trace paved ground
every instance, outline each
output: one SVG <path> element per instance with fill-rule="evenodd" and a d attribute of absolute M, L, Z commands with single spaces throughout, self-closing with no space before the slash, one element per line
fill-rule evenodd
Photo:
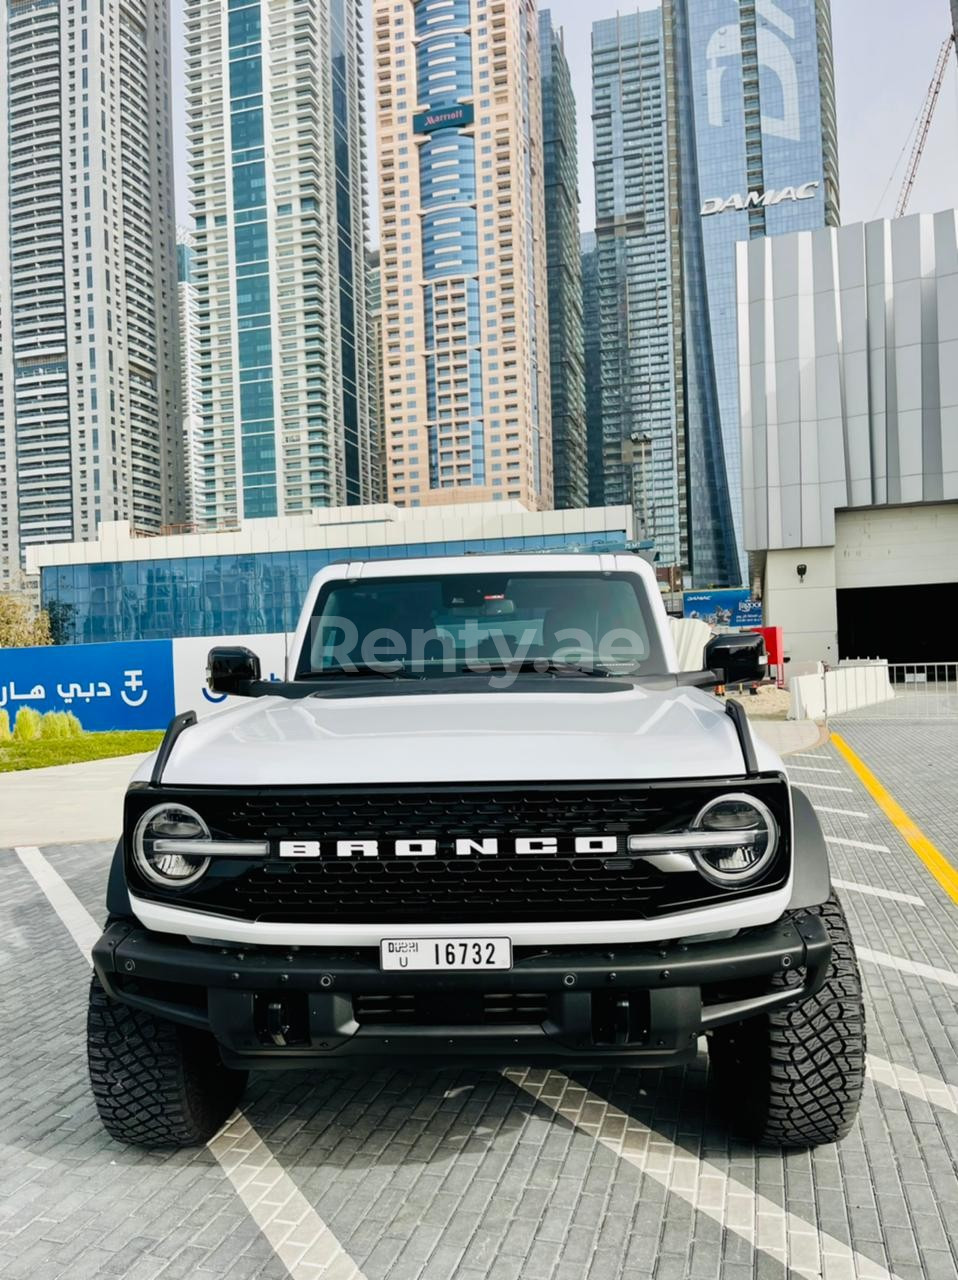
<path fill-rule="evenodd" d="M 0 1277 L 203 1277 L 350 1280 L 685 1280 L 868 1276 L 954 1280 L 958 1272 L 958 930 L 953 906 L 830 745 L 790 757 L 792 780 L 808 789 L 833 845 L 834 867 L 861 951 L 868 998 L 871 1076 L 858 1126 L 841 1146 L 785 1155 L 733 1143 L 705 1076 L 704 1057 L 689 1069 L 661 1073 L 599 1072 L 571 1081 L 557 1073 L 303 1074 L 255 1077 L 239 1120 L 208 1150 L 170 1155 L 141 1153 L 111 1143 L 99 1129 L 84 1075 L 83 1028 L 88 966 L 81 949 L 97 927 L 111 842 L 47 845 L 40 856 L 0 850 L 0 1249 Z M 958 726 L 899 735 L 904 727 L 840 725 L 842 734 L 949 857 L 958 862 Z"/>
<path fill-rule="evenodd" d="M 71 840 L 115 839 L 122 825 L 122 801 L 129 779 L 145 756 L 135 755 L 0 774 L 0 844 L 13 846 L 23 843 L 58 843 Z"/>

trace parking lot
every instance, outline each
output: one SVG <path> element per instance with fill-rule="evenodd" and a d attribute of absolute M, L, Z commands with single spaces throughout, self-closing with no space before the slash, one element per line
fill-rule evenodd
<path fill-rule="evenodd" d="M 849 762 L 848 748 L 879 778 L 936 849 L 955 864 L 958 851 L 958 725 L 852 720 L 833 726 L 841 738 L 788 757 L 791 779 L 809 791 L 830 842 L 834 876 L 854 927 L 868 997 L 869 1077 L 859 1123 L 841 1146 L 785 1155 L 732 1141 L 721 1103 L 708 1088 L 705 1055 L 688 1069 L 647 1073 L 612 1071 L 567 1077 L 555 1071 L 255 1075 L 241 1113 L 205 1150 L 152 1154 L 116 1145 L 100 1129 L 86 1080 L 84 1037 L 89 944 L 98 933 L 111 843 L 24 845 L 0 851 L 0 997 L 3 1025 L 0 1148 L 0 1276 L 7 1277 L 276 1277 L 387 1280 L 589 1280 L 788 1276 L 938 1278 L 958 1277 L 958 925 L 947 889 L 912 848 Z"/>

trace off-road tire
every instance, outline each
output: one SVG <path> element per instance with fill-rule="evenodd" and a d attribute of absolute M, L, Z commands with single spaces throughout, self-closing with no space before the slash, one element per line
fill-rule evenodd
<path fill-rule="evenodd" d="M 214 1039 L 207 1033 L 176 1024 L 111 1000 L 94 975 L 90 991 L 87 1028 L 88 1064 L 93 1094 L 101 1121 L 109 1134 L 118 1141 L 150 1148 L 201 1145 L 214 1135 L 234 1109 L 245 1088 L 247 1073 L 223 1067 Z"/>
<path fill-rule="evenodd" d="M 758 1016 L 740 1024 L 718 1029 L 709 1036 L 709 1054 L 713 1079 L 733 1122 L 744 1136 L 758 1143 L 805 1148 L 837 1141 L 848 1133 L 857 1115 L 864 1079 L 866 1042 L 861 980 L 854 948 L 842 906 L 834 894 L 824 904 L 806 909 L 805 914 L 822 917 L 833 947 L 825 983 L 817 994 L 800 1005 Z M 776 987 L 798 985 L 803 975 L 788 969 L 775 980 Z"/>

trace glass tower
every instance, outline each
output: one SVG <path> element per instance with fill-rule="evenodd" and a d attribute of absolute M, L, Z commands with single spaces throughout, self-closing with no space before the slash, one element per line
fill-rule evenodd
<path fill-rule="evenodd" d="M 588 485 L 588 504 L 593 507 L 603 506 L 604 482 L 602 459 L 602 430 L 601 346 L 599 330 L 599 302 L 596 236 L 594 232 L 583 232 L 580 238 L 583 310 L 585 385 L 585 409 Z"/>
<path fill-rule="evenodd" d="M 596 219 L 595 273 L 601 415 L 590 420 L 591 500 L 613 505 L 632 502 L 643 536 L 653 539 L 660 564 L 688 564 L 684 427 L 680 414 L 676 334 L 680 329 L 680 291 L 676 289 L 678 238 L 670 207 L 670 150 L 665 29 L 660 8 L 595 22 L 592 33 L 593 112 Z"/>
<path fill-rule="evenodd" d="M 576 107 L 562 29 L 554 30 L 548 9 L 539 14 L 539 34 L 542 93 L 546 242 L 547 246 L 554 501 L 556 508 L 582 507 L 588 504 L 586 442 L 581 260 L 579 240 L 579 197 L 577 179 Z"/>
<path fill-rule="evenodd" d="M 195 520 L 209 525 L 372 500 L 374 487 L 369 401 L 365 257 L 366 225 L 360 0 L 317 0 L 307 6 L 275 5 L 262 0 L 187 0 L 186 17 L 192 200 L 196 224 L 194 274 L 199 310 L 199 354 L 203 423 L 198 453 Z"/>
<path fill-rule="evenodd" d="M 829 0 L 670 0 L 687 33 L 702 236 L 713 361 L 738 558 L 744 574 L 736 293 L 736 242 L 756 237 L 839 224 L 838 160 Z"/>

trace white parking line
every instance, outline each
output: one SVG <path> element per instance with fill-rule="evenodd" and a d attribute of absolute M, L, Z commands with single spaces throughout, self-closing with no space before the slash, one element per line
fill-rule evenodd
<path fill-rule="evenodd" d="M 21 861 L 47 898 L 87 961 L 92 965 L 91 955 L 92 947 L 103 931 L 36 846 L 24 846 L 15 850 Z"/>
<path fill-rule="evenodd" d="M 826 836 L 825 838 L 827 842 L 864 850 L 885 853 L 891 853 L 890 847 L 881 844 L 864 842 L 844 838 Z"/>
<path fill-rule="evenodd" d="M 832 884 L 836 887 L 858 892 L 866 895 L 905 903 L 920 906 L 926 905 L 923 899 L 918 896 L 896 892 L 841 879 L 832 878 Z"/>
<path fill-rule="evenodd" d="M 642 1123 L 556 1071 L 506 1070 L 504 1076 L 552 1112 L 690 1205 L 798 1275 L 818 1279 L 823 1276 L 857 1277 L 861 1280 L 892 1280 L 894 1273 L 850 1248 L 847 1244 L 792 1213 Z"/>
<path fill-rule="evenodd" d="M 941 1079 L 920 1073 L 910 1068 L 903 1067 L 872 1055 L 867 1055 L 866 1064 L 869 1076 L 877 1082 L 893 1088 L 900 1092 L 928 1102 L 958 1114 L 958 1086 L 954 1086 Z"/>
<path fill-rule="evenodd" d="M 830 753 L 813 753 L 793 752 L 789 754 L 788 759 L 797 758 L 814 759 L 819 761 L 826 760 L 833 760 L 836 758 Z"/>
<path fill-rule="evenodd" d="M 836 768 L 821 767 L 800 765 L 789 766 L 789 771 L 795 770 L 797 771 L 836 774 L 842 774 L 843 770 Z"/>
<path fill-rule="evenodd" d="M 850 787 L 839 786 L 832 784 L 823 784 L 812 781 L 801 780 L 800 785 L 806 788 L 834 792 L 853 793 L 855 789 Z"/>
<path fill-rule="evenodd" d="M 874 964 L 940 982 L 949 986 L 958 987 L 958 973 L 936 967 L 856 945 L 857 957 Z"/>
<path fill-rule="evenodd" d="M 366 1280 L 364 1275 L 279 1164 L 242 1111 L 237 1111 L 208 1145 L 255 1222 L 294 1280 Z M 92 916 L 36 846 L 16 847 L 20 860 L 49 901 L 87 961 L 92 967 L 90 952 L 101 931 Z"/>
<path fill-rule="evenodd" d="M 823 805 L 814 804 L 813 806 L 817 811 L 827 813 L 864 819 L 870 816 L 862 811 L 855 811 Z"/>

